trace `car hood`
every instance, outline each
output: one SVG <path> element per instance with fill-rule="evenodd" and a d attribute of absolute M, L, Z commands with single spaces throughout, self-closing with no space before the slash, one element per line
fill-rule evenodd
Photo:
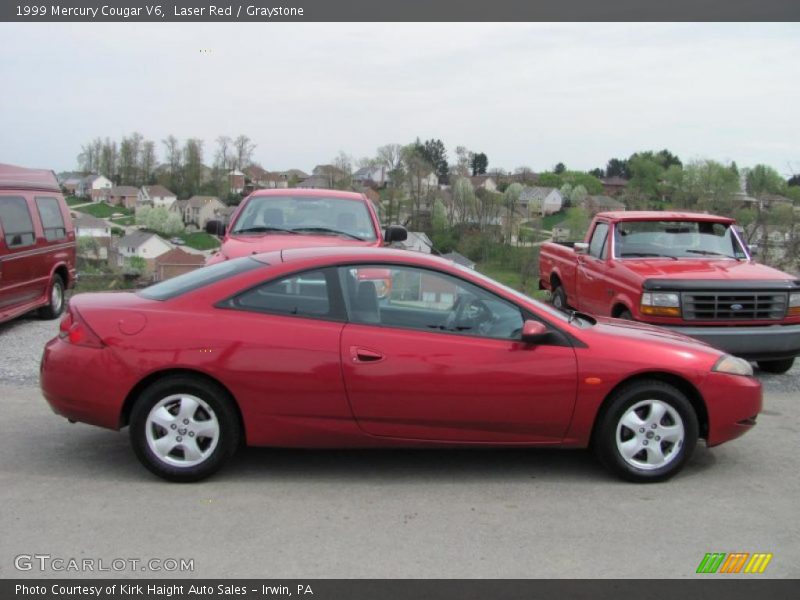
<path fill-rule="evenodd" d="M 680 259 L 676 260 L 659 258 L 661 259 L 626 259 L 617 263 L 644 279 L 650 278 L 692 280 L 716 280 L 720 281 L 731 280 L 741 281 L 752 280 L 764 281 L 769 280 L 777 281 L 792 280 L 791 276 L 776 269 L 752 261 L 692 259 Z"/>
<path fill-rule="evenodd" d="M 231 259 L 249 255 L 294 248 L 313 247 L 332 247 L 345 246 L 366 247 L 379 245 L 379 241 L 359 241 L 342 236 L 330 235 L 315 235 L 301 234 L 295 235 L 279 233 L 275 234 L 263 234 L 238 236 L 232 235 L 225 239 L 219 252 L 226 258 Z"/>
<path fill-rule="evenodd" d="M 672 345 L 687 346 L 706 351 L 722 353 L 704 342 L 672 330 L 644 323 L 606 317 L 595 317 L 597 323 L 594 328 L 597 333 L 630 338 L 634 340 L 664 343 Z"/>

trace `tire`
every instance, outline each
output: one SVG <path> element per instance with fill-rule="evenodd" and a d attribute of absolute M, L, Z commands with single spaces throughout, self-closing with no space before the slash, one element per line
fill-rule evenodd
<path fill-rule="evenodd" d="M 553 289 L 551 295 L 551 300 L 553 307 L 559 310 L 564 311 L 568 311 L 567 297 L 562 285 L 556 285 Z"/>
<path fill-rule="evenodd" d="M 679 472 L 690 458 L 696 445 L 699 433 L 699 424 L 694 408 L 683 393 L 671 385 L 655 380 L 644 380 L 624 386 L 616 392 L 598 418 L 593 439 L 594 451 L 603 465 L 624 480 L 641 483 L 664 481 Z"/>
<path fill-rule="evenodd" d="M 133 449 L 140 462 L 153 473 L 167 480 L 177 482 L 192 482 L 201 480 L 211 475 L 233 456 L 241 440 L 239 418 L 232 399 L 226 391 L 216 383 L 188 375 L 180 375 L 159 380 L 144 390 L 135 401 L 130 420 L 130 438 Z"/>
<path fill-rule="evenodd" d="M 634 321 L 632 314 L 629 310 L 625 309 L 618 314 L 616 318 L 624 320 Z"/>
<path fill-rule="evenodd" d="M 758 361 L 757 363 L 759 368 L 763 371 L 768 373 L 779 374 L 785 373 L 792 368 L 795 358 L 788 358 L 788 359 L 764 361 Z"/>
<path fill-rule="evenodd" d="M 61 276 L 56 274 L 53 279 L 48 288 L 48 304 L 39 310 L 39 316 L 43 319 L 49 320 L 57 318 L 63 313 L 65 306 L 65 285 Z"/>

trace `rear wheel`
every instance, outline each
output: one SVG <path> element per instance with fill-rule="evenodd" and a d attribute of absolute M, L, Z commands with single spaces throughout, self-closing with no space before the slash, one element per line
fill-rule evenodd
<path fill-rule="evenodd" d="M 633 318 L 632 313 L 628 310 L 626 309 L 622 309 L 624 310 L 620 311 L 616 318 L 633 321 Z"/>
<path fill-rule="evenodd" d="M 48 304 L 39 310 L 40 317 L 44 319 L 54 319 L 60 316 L 63 312 L 65 304 L 65 287 L 64 282 L 61 276 L 56 274 L 53 278 L 48 289 Z"/>
<path fill-rule="evenodd" d="M 785 373 L 791 369 L 794 363 L 795 358 L 788 358 L 788 359 L 765 361 L 758 361 L 757 364 L 761 370 L 769 373 L 780 374 Z"/>
<path fill-rule="evenodd" d="M 690 458 L 695 448 L 699 433 L 699 423 L 693 407 L 684 394 L 674 387 L 659 381 L 650 380 L 633 383 L 622 388 L 615 394 L 607 408 L 600 417 L 595 430 L 594 449 L 601 462 L 610 470 L 622 478 L 634 482 L 654 482 L 666 480 L 676 474 Z"/>
<path fill-rule="evenodd" d="M 564 311 L 568 310 L 567 298 L 562 285 L 555 285 L 552 290 L 551 296 L 551 300 L 552 304 L 556 309 Z"/>
<path fill-rule="evenodd" d="M 236 451 L 241 437 L 238 417 L 231 398 L 220 385 L 190 376 L 178 376 L 161 379 L 146 389 L 137 400 L 132 410 L 130 422 L 130 438 L 136 456 L 144 466 L 157 475 L 170 481 L 183 482 L 197 481 L 209 476 L 219 469 Z"/>

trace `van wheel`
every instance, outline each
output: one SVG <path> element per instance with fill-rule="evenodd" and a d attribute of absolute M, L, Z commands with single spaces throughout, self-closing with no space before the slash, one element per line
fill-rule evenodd
<path fill-rule="evenodd" d="M 53 279 L 50 285 L 48 294 L 49 298 L 48 304 L 39 310 L 40 317 L 44 319 L 54 319 L 60 316 L 63 312 L 65 304 L 65 292 L 63 278 L 59 275 L 54 275 Z"/>
<path fill-rule="evenodd" d="M 678 473 L 692 455 L 699 435 L 699 423 L 694 409 L 684 394 L 675 387 L 656 380 L 647 380 L 630 383 L 617 391 L 597 422 L 593 442 L 594 449 L 600 461 L 610 470 L 625 480 L 642 483 L 663 481 Z"/>
<path fill-rule="evenodd" d="M 192 376 L 181 375 L 161 379 L 144 390 L 134 404 L 130 420 L 130 438 L 136 456 L 147 469 L 165 479 L 177 482 L 191 482 L 203 479 L 214 473 L 234 454 L 240 443 L 241 434 L 238 416 L 229 394 L 217 384 Z"/>
<path fill-rule="evenodd" d="M 785 373 L 791 369 L 794 363 L 795 358 L 789 358 L 789 359 L 765 361 L 758 361 L 757 363 L 760 369 L 765 372 L 777 374 L 781 374 Z"/>
<path fill-rule="evenodd" d="M 558 285 L 553 288 L 551 295 L 551 300 L 553 307 L 559 310 L 564 311 L 568 310 L 567 298 L 562 285 Z"/>

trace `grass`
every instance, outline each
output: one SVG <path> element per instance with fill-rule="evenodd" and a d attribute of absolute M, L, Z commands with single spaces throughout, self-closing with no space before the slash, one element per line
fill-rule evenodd
<path fill-rule="evenodd" d="M 108 218 L 113 214 L 120 213 L 126 216 L 132 216 L 134 212 L 121 206 L 113 206 L 103 202 L 98 202 L 76 208 L 75 210 L 81 212 L 91 215 L 97 218 Z"/>
<path fill-rule="evenodd" d="M 126 226 L 129 225 L 134 225 L 135 221 L 135 216 L 126 216 L 119 218 L 111 219 L 111 222 L 116 225 Z"/>
<path fill-rule="evenodd" d="M 81 204 L 87 202 L 87 200 L 75 197 L 76 196 L 66 196 L 66 201 L 69 206 L 73 206 L 79 204 Z"/>
<path fill-rule="evenodd" d="M 479 263 L 476 268 L 479 272 L 512 288 L 521 291 L 530 297 L 543 300 L 547 293 L 538 289 L 538 281 L 534 278 L 528 280 L 523 289 L 521 275 L 519 271 L 511 270 L 504 266 L 496 263 L 487 262 L 485 263 Z"/>
<path fill-rule="evenodd" d="M 218 238 L 204 232 L 196 232 L 192 233 L 187 233 L 176 236 L 183 240 L 187 246 L 199 250 L 206 250 L 215 249 L 220 246 L 220 242 Z"/>

